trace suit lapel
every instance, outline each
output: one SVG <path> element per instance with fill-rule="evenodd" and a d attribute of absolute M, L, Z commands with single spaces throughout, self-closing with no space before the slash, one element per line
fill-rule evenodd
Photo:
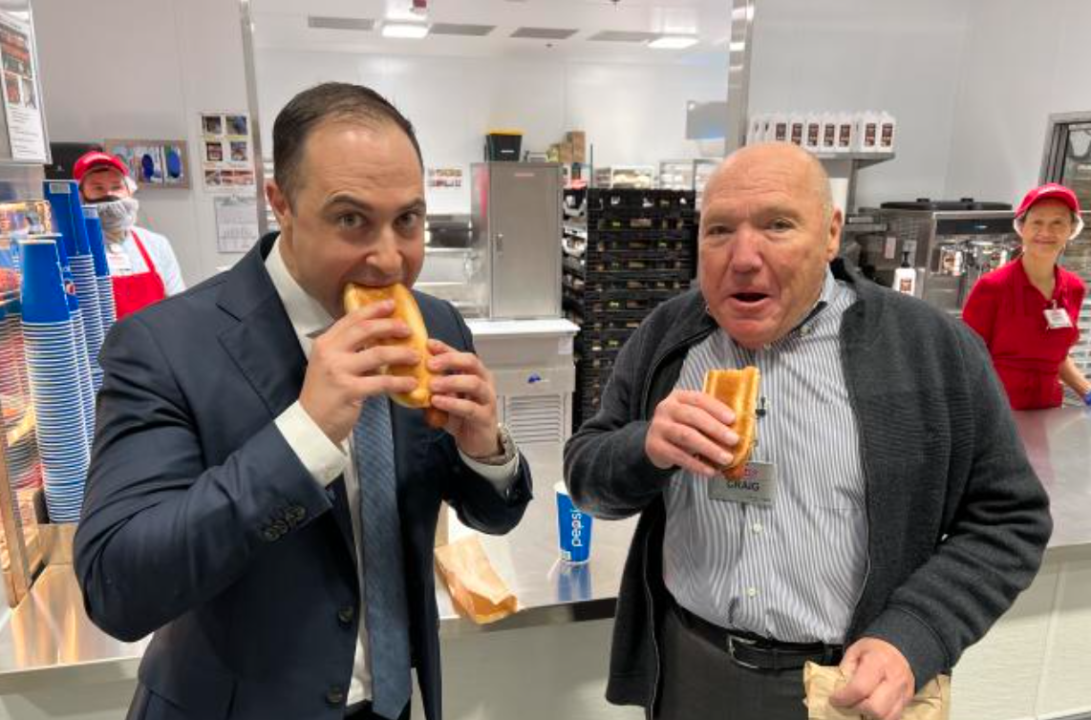
<path fill-rule="evenodd" d="M 298 399 L 306 370 L 306 360 L 297 337 L 277 292 L 265 268 L 264 262 L 276 238 L 275 233 L 265 236 L 233 269 L 221 292 L 218 303 L 222 310 L 239 321 L 219 335 L 219 342 L 267 408 L 272 421 Z M 333 502 L 333 514 L 348 551 L 355 561 L 355 545 L 343 477 L 329 485 Z"/>

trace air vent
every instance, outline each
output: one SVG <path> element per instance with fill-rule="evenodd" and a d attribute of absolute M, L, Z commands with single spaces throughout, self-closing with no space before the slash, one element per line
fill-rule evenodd
<path fill-rule="evenodd" d="M 656 33 L 629 31 L 613 31 L 607 30 L 595 34 L 587 38 L 591 41 L 615 42 L 638 43 L 643 43 L 658 37 Z"/>
<path fill-rule="evenodd" d="M 575 29 L 520 27 L 510 37 L 517 38 L 555 40 L 562 40 L 570 37 L 579 31 Z"/>
<path fill-rule="evenodd" d="M 374 28 L 375 22 L 373 19 L 323 16 L 308 16 L 308 27 L 315 29 L 346 30 L 355 31 L 370 31 Z"/>
<path fill-rule="evenodd" d="M 505 405 L 504 420 L 516 443 L 520 445 L 535 443 L 563 443 L 565 439 L 564 434 L 564 400 L 560 394 L 505 397 Z"/>
<path fill-rule="evenodd" d="M 436 23 L 431 25 L 430 32 L 433 35 L 445 35 L 471 37 L 481 37 L 486 36 L 492 32 L 496 26 L 490 25 L 482 25 L 451 23 Z"/>

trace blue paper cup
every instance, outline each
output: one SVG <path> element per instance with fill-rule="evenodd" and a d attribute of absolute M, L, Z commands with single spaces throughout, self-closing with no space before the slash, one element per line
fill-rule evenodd
<path fill-rule="evenodd" d="M 561 558 L 565 561 L 571 563 L 582 563 L 589 561 L 592 536 L 592 517 L 576 508 L 571 499 L 563 482 L 559 482 L 554 485 L 557 503 L 559 543 Z"/>
<path fill-rule="evenodd" d="M 57 229 L 64 237 L 64 246 L 68 255 L 91 253 L 82 207 L 79 197 L 78 185 L 75 181 L 55 180 L 47 180 L 43 182 L 44 195 L 52 206 L 54 222 Z"/>
<path fill-rule="evenodd" d="M 58 262 L 57 243 L 52 240 L 29 240 L 21 243 L 22 283 L 22 293 L 21 300 L 23 321 L 30 323 L 53 323 L 69 321 L 68 297 L 62 283 L 61 267 Z"/>
<path fill-rule="evenodd" d="M 95 273 L 97 277 L 109 277 L 109 269 L 106 255 L 101 223 L 97 209 L 93 206 L 83 206 L 84 219 L 90 250 L 94 261 Z"/>

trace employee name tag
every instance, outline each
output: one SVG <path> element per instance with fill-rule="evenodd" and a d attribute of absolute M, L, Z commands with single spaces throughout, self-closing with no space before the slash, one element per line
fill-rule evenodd
<path fill-rule="evenodd" d="M 731 479 L 718 476 L 708 480 L 708 493 L 711 500 L 770 506 L 774 503 L 776 492 L 776 464 L 765 462 L 749 462 L 746 467 L 742 477 L 738 479 Z"/>
<path fill-rule="evenodd" d="M 1058 308 L 1047 308 L 1044 312 L 1049 329 L 1062 329 L 1072 327 L 1071 320 L 1068 314 L 1064 309 Z"/>
<path fill-rule="evenodd" d="M 133 264 L 131 259 L 126 252 L 122 251 L 107 251 L 107 261 L 109 269 L 111 275 L 128 275 L 133 273 Z"/>

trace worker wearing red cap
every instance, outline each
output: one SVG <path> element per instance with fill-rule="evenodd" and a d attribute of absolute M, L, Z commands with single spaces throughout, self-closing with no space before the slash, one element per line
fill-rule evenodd
<path fill-rule="evenodd" d="M 185 289 L 179 265 L 168 240 L 163 236 L 136 225 L 139 203 L 133 195 L 136 187 L 125 164 L 117 156 L 93 150 L 81 156 L 73 166 L 73 177 L 78 182 L 83 203 L 96 206 L 102 223 L 118 319 Z"/>
<path fill-rule="evenodd" d="M 1057 263 L 1068 242 L 1084 229 L 1078 200 L 1073 190 L 1050 182 L 1028 192 L 1016 211 L 1015 228 L 1022 241 L 1022 256 L 981 277 L 971 291 L 963 309 L 962 318 L 984 339 L 1013 408 L 1019 410 L 1057 407 L 1063 403 L 1063 384 L 1075 391 L 1086 404 L 1091 405 L 1091 383 L 1078 368 L 1069 353 L 1080 336 L 1076 321 L 1087 290 L 1080 278 Z"/>

